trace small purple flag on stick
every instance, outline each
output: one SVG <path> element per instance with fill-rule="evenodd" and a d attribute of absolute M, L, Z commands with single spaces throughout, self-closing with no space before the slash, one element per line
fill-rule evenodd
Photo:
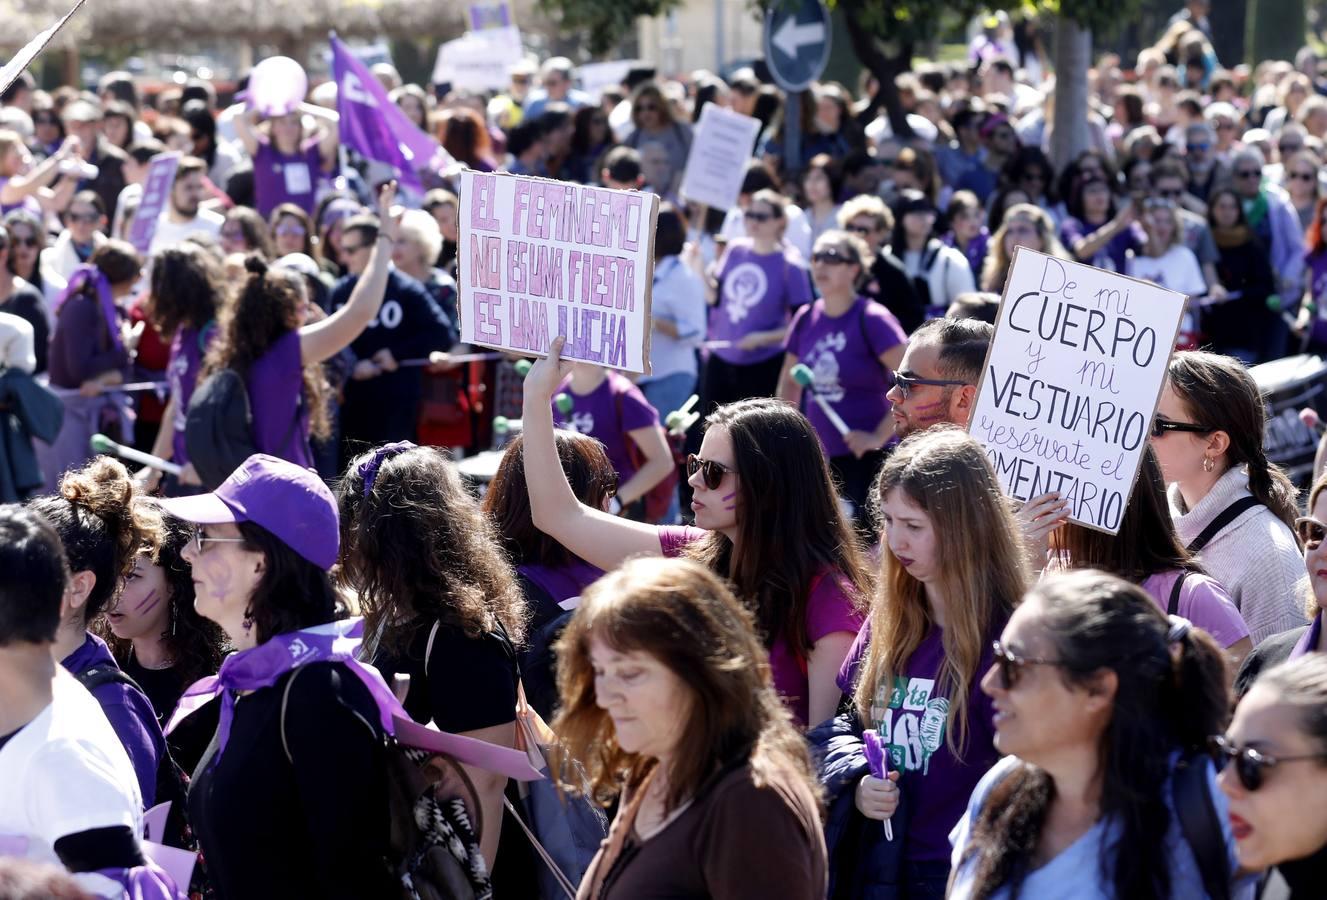
<path fill-rule="evenodd" d="M 415 171 L 435 165 L 443 166 L 451 161 L 436 140 L 419 129 L 389 97 L 381 84 L 369 70 L 333 33 L 330 38 L 333 55 L 333 72 L 336 83 L 341 142 L 369 159 L 393 166 L 398 170 L 402 184 L 417 190 L 422 189 Z"/>
<path fill-rule="evenodd" d="M 887 753 L 882 744 L 879 733 L 875 730 L 867 729 L 863 734 L 864 750 L 871 775 L 882 780 L 887 776 L 888 769 L 887 762 Z M 884 825 L 887 840 L 893 840 L 892 824 L 889 820 L 885 820 Z"/>

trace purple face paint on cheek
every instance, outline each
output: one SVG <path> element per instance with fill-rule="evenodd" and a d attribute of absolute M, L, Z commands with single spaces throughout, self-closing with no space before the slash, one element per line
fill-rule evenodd
<path fill-rule="evenodd" d="M 933 424 L 943 419 L 944 415 L 943 404 L 939 402 L 932 403 L 918 406 L 915 410 L 915 417 L 920 423 L 927 424 Z"/>
<path fill-rule="evenodd" d="M 727 504 L 724 508 L 725 511 L 731 511 L 735 510 L 735 503 L 732 502 L 737 495 L 738 491 L 734 491 L 720 498 L 722 503 L 723 502 Z"/>
<path fill-rule="evenodd" d="M 145 615 L 157 606 L 160 602 L 160 598 L 156 590 L 153 588 L 135 608 L 135 612 L 141 615 Z"/>

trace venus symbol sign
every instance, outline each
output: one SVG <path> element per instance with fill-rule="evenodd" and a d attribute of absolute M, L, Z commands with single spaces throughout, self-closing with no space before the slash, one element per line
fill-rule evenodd
<path fill-rule="evenodd" d="M 767 64 L 776 83 L 786 91 L 804 91 L 823 73 L 829 57 L 831 28 L 829 10 L 820 0 L 790 0 L 766 12 L 764 47 Z"/>

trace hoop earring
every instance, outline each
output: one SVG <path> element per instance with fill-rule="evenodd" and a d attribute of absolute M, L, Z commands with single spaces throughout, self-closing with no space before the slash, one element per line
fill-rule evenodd
<path fill-rule="evenodd" d="M 1205 473 L 1210 473 L 1214 470 L 1215 464 L 1214 460 L 1210 457 L 1204 456 L 1203 469 Z"/>

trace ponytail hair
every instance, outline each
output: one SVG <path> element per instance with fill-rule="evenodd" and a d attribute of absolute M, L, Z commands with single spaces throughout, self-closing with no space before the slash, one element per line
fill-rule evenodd
<path fill-rule="evenodd" d="M 1118 823 L 1122 834 L 1102 861 L 1103 871 L 1113 874 L 1114 896 L 1158 900 L 1172 896 L 1164 841 L 1171 815 L 1164 799 L 1173 754 L 1189 754 L 1226 726 L 1230 702 L 1225 656 L 1212 638 L 1183 619 L 1166 617 L 1149 595 L 1131 583 L 1097 570 L 1081 570 L 1049 575 L 1030 591 L 1026 602 L 1041 603 L 1040 621 L 1053 647 L 1052 658 L 1063 661 L 1056 669 L 1070 686 L 1085 684 L 1108 670 L 1115 673 L 1117 684 L 1111 717 L 1099 740 L 1098 757 L 1102 769 L 1101 816 Z M 1056 789 L 1048 773 L 1026 762 L 1013 770 L 990 793 L 978 817 L 962 865 L 976 864 L 974 898 L 988 898 L 1004 885 L 1015 895 L 1027 872 Z"/>
<path fill-rule="evenodd" d="M 68 472 L 61 478 L 58 493 L 34 498 L 27 506 L 53 526 L 61 538 L 71 572 L 91 571 L 96 580 L 82 610 L 85 622 L 94 619 L 118 592 L 122 581 L 132 569 L 137 548 L 146 540 L 155 520 L 142 509 L 129 473 L 118 460 L 103 456 L 96 458 L 81 469 Z"/>
<path fill-rule="evenodd" d="M 1186 406 L 1191 419 L 1199 425 L 1225 433 L 1229 440 L 1226 456 L 1231 466 L 1247 466 L 1249 491 L 1293 532 L 1298 510 L 1298 490 L 1283 470 L 1268 460 L 1264 452 L 1265 408 L 1260 391 L 1243 364 L 1235 358 L 1204 351 L 1179 351 L 1172 356 L 1168 372 L 1170 385 Z"/>

